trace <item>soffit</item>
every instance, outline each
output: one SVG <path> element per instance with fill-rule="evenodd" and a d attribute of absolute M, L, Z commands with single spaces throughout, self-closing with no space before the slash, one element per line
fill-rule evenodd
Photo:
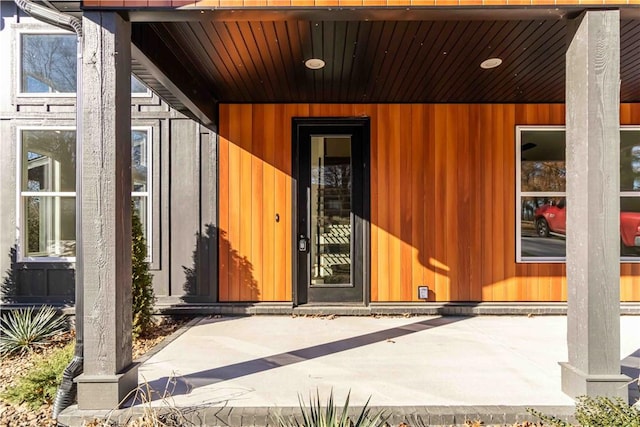
<path fill-rule="evenodd" d="M 363 20 L 349 19 L 319 20 L 290 17 L 286 19 L 250 20 L 202 19 L 185 22 L 134 23 L 133 42 L 151 34 L 164 45 L 156 48 L 183 66 L 195 91 L 206 93 L 218 102 L 342 102 L 479 103 L 564 102 L 567 19 L 434 19 L 412 20 L 405 19 Z M 623 19 L 621 25 L 621 102 L 640 101 L 640 23 L 639 19 Z M 310 58 L 322 58 L 326 63 L 325 69 L 313 71 L 304 67 L 304 61 Z M 493 70 L 480 69 L 480 62 L 491 57 L 500 57 L 504 64 Z"/>

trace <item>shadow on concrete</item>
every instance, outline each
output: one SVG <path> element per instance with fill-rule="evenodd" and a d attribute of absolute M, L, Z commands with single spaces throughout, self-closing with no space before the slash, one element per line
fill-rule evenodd
<path fill-rule="evenodd" d="M 636 351 L 625 358 L 621 362 L 621 373 L 628 376 L 632 379 L 628 386 L 628 396 L 630 405 L 640 401 L 640 349 L 637 349 Z"/>
<path fill-rule="evenodd" d="M 253 374 L 310 360 L 396 338 L 454 323 L 466 319 L 466 317 L 439 317 L 384 330 L 300 349 L 270 356 L 176 377 L 163 377 L 143 385 L 147 395 L 142 396 L 138 395 L 132 405 L 142 404 L 151 401 L 163 400 L 170 396 L 183 395 L 188 394 L 194 389 Z"/>

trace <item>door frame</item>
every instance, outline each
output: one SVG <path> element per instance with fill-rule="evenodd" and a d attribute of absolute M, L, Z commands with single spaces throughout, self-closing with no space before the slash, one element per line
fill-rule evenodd
<path fill-rule="evenodd" d="M 363 183 L 362 194 L 363 198 L 361 223 L 362 227 L 362 302 L 334 303 L 316 303 L 326 305 L 368 305 L 370 301 L 371 285 L 370 280 L 371 272 L 370 260 L 371 256 L 370 231 L 370 213 L 371 209 L 370 186 L 370 152 L 371 138 L 369 117 L 292 117 L 292 135 L 291 139 L 292 149 L 292 219 L 291 223 L 292 231 L 292 256 L 291 260 L 292 270 L 292 298 L 294 306 L 307 304 L 307 284 L 299 283 L 299 271 L 298 264 L 299 260 L 298 245 L 299 226 L 298 221 L 298 188 L 299 166 L 300 162 L 298 144 L 302 131 L 310 128 L 319 129 L 320 134 L 323 127 L 334 133 L 341 128 L 359 128 L 362 135 L 362 155 L 363 159 L 362 172 Z"/>

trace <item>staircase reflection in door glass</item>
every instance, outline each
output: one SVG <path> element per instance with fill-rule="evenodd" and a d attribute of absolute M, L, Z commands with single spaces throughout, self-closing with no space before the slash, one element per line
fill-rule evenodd
<path fill-rule="evenodd" d="M 311 265 L 311 286 L 336 285 L 351 285 L 351 235 L 352 231 L 351 214 L 351 138 L 347 136 L 334 136 L 330 137 L 315 136 L 311 138 Z"/>

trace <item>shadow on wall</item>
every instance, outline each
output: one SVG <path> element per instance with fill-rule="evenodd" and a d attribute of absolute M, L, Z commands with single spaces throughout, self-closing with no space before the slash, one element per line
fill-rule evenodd
<path fill-rule="evenodd" d="M 220 255 L 220 269 L 225 269 L 229 272 L 238 272 L 229 278 L 229 292 L 232 292 L 232 288 L 239 292 L 239 297 L 235 300 L 242 301 L 260 301 L 260 292 L 258 288 L 258 284 L 253 274 L 253 265 L 246 256 L 241 256 L 237 250 L 232 247 L 226 236 L 227 235 L 225 231 L 220 230 L 219 241 Z"/>
<path fill-rule="evenodd" d="M 253 266 L 247 257 L 240 255 L 237 250 L 232 247 L 226 236 L 226 232 L 220 230 L 212 224 L 205 224 L 204 231 L 195 233 L 195 245 L 192 256 L 192 267 L 182 266 L 185 277 L 183 300 L 187 302 L 190 298 L 209 295 L 207 290 L 217 286 L 218 275 L 215 269 L 217 260 L 218 248 L 220 255 L 219 268 L 238 272 L 239 285 L 237 288 L 246 301 L 257 301 L 260 295 L 257 282 L 253 274 Z"/>
<path fill-rule="evenodd" d="M 67 262 L 18 262 L 17 255 L 17 246 L 12 246 L 9 251 L 10 266 L 4 273 L 0 285 L 0 299 L 2 303 L 9 304 L 17 303 L 34 304 L 73 304 L 75 299 L 75 271 L 72 264 Z"/>
<path fill-rule="evenodd" d="M 198 231 L 196 234 L 196 243 L 191 258 L 194 264 L 190 267 L 182 266 L 185 280 L 183 288 L 184 292 L 182 298 L 186 303 L 191 297 L 196 297 L 202 294 L 203 282 L 203 277 L 207 277 L 211 266 L 206 256 L 216 244 L 216 237 L 217 231 L 216 227 L 211 224 L 205 224 L 204 232 Z"/>
<path fill-rule="evenodd" d="M 15 268 L 17 257 L 17 248 L 15 245 L 9 250 L 10 266 L 6 271 L 0 288 L 1 303 L 12 303 L 16 302 L 16 297 L 18 293 L 17 280 L 17 276 Z"/>

